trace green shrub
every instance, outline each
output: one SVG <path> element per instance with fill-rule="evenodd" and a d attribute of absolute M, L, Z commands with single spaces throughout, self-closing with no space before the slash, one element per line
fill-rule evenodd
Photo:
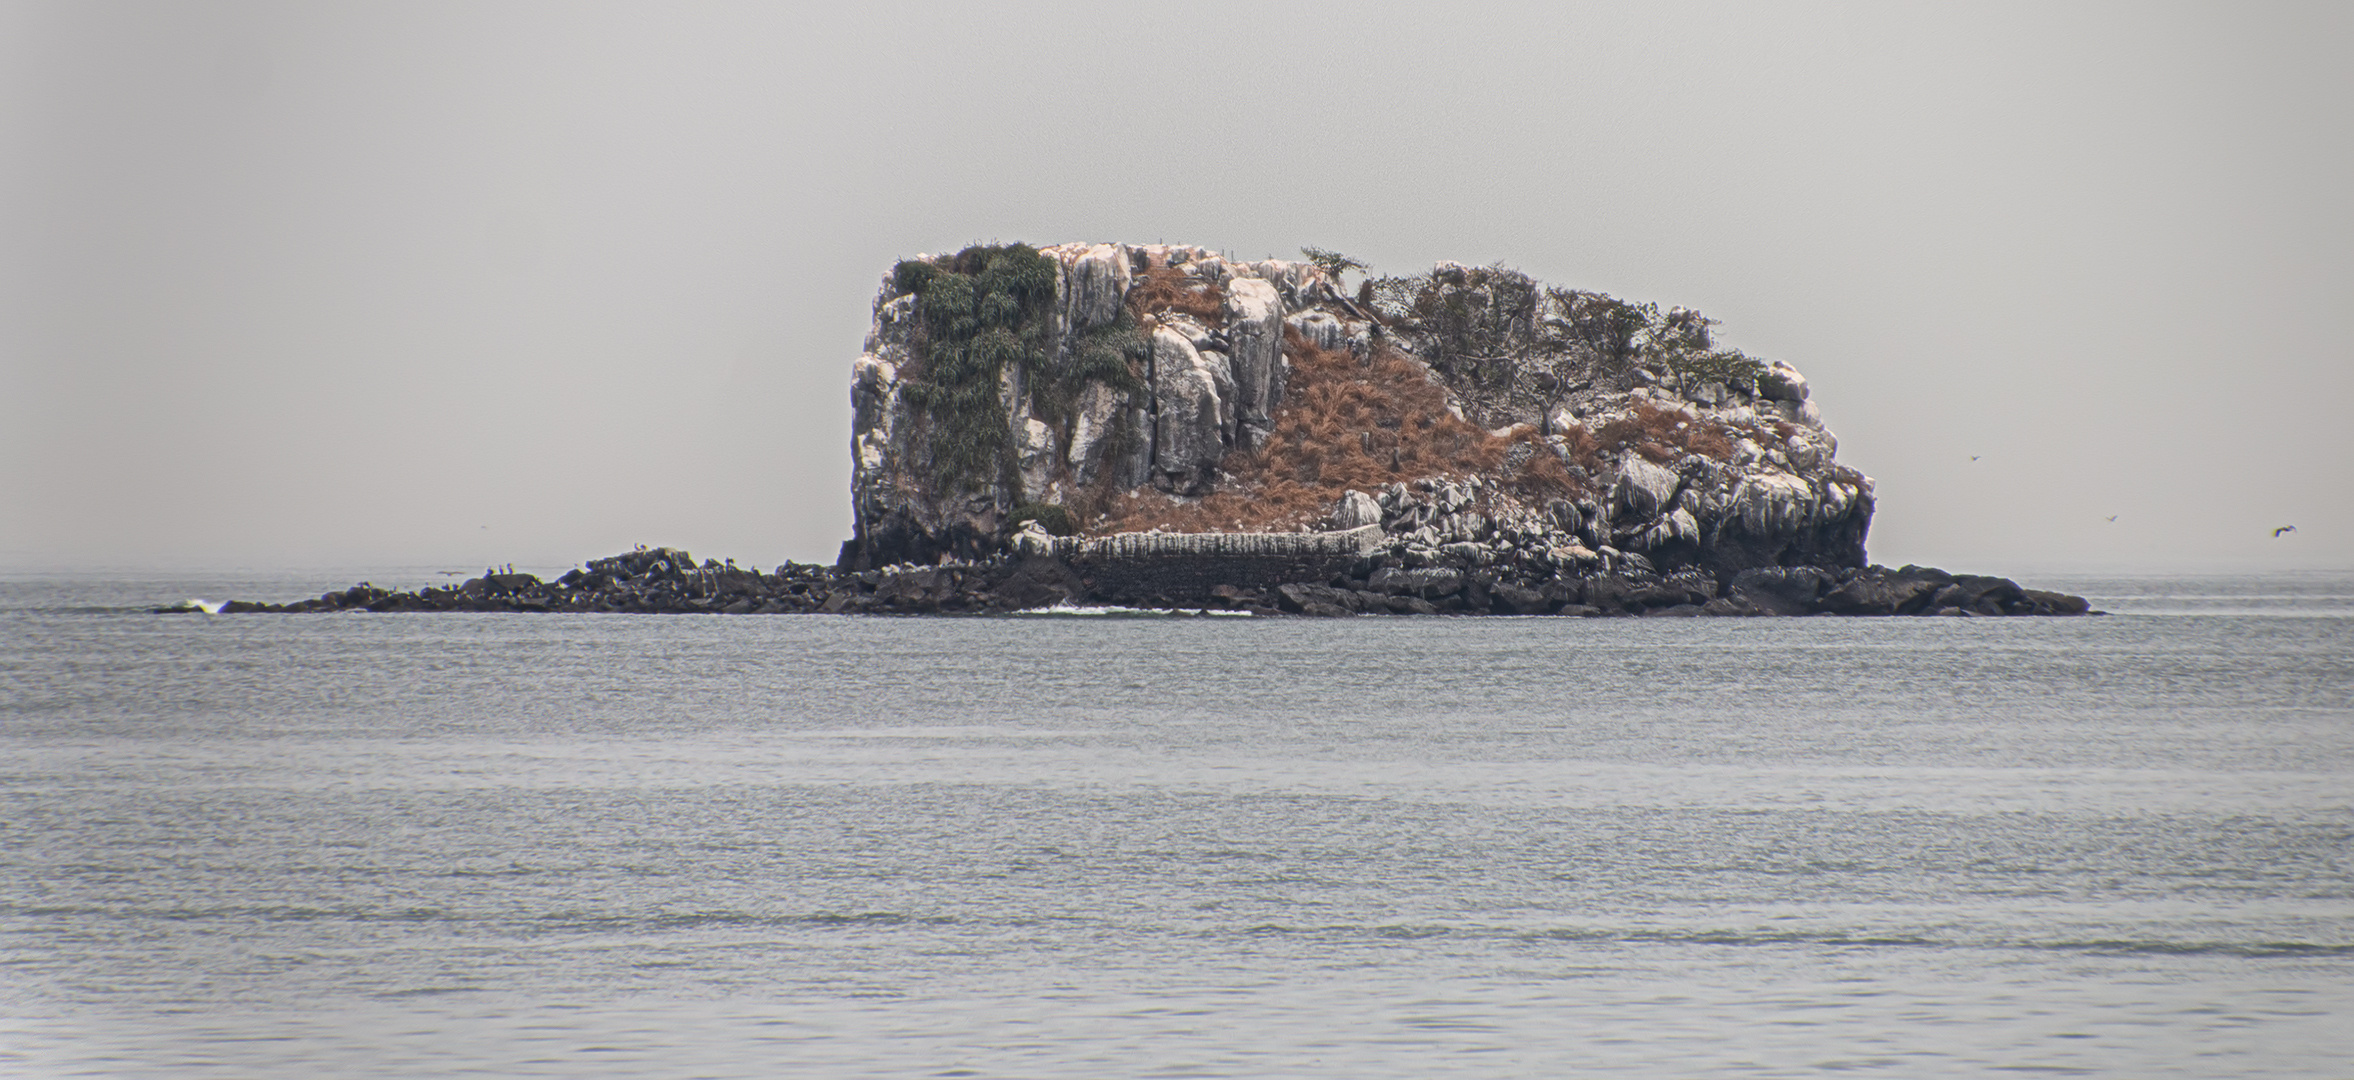
<path fill-rule="evenodd" d="M 920 294 L 935 274 L 939 272 L 939 268 L 928 260 L 903 260 L 895 264 L 892 275 L 892 290 L 895 296 Z"/>
<path fill-rule="evenodd" d="M 1100 382 L 1109 388 L 1135 395 L 1143 392 L 1144 387 L 1133 366 L 1145 357 L 1149 344 L 1133 314 L 1124 305 L 1114 321 L 1079 334 L 1067 354 L 1052 361 L 1045 370 L 1032 369 L 1029 381 L 1033 412 L 1067 435 L 1080 391 L 1090 382 Z"/>
<path fill-rule="evenodd" d="M 1081 333 L 1068 353 L 1058 357 L 1053 335 L 1057 265 L 1032 247 L 1019 244 L 972 246 L 940 260 L 903 260 L 892 268 L 891 289 L 916 298 L 913 349 L 917 361 L 905 378 L 903 394 L 926 424 L 936 484 L 944 490 L 977 490 L 1013 476 L 1012 444 L 999 386 L 1009 368 L 1022 372 L 1034 413 L 1066 434 L 1079 392 L 1091 380 L 1132 394 L 1143 390 L 1131 363 L 1143 356 L 1146 343 L 1133 316 L 1124 310 L 1113 323 Z"/>
<path fill-rule="evenodd" d="M 893 268 L 892 285 L 916 296 L 915 364 L 904 385 L 905 398 L 927 422 L 936 481 L 942 488 L 978 489 L 1003 477 L 1009 468 L 1010 435 L 999 398 L 999 383 L 1009 364 L 1035 371 L 1044 367 L 1049 355 L 1056 270 L 1051 260 L 1026 245 L 972 245 L 943 263 L 915 260 L 903 261 Z"/>

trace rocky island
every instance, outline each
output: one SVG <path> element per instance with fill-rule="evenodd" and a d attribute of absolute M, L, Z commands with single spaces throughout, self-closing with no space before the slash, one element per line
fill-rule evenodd
<path fill-rule="evenodd" d="M 1178 245 L 1005 244 L 902 260 L 882 280 L 864 349 L 852 366 L 854 531 L 833 567 L 788 564 L 768 573 L 655 547 L 593 561 L 555 580 L 490 572 L 451 588 L 395 593 L 363 586 L 290 605 L 231 603 L 224 611 L 417 610 L 985 613 L 1068 605 L 1307 614 L 1734 615 L 2076 615 L 2087 602 L 1993 577 L 1869 565 L 1864 548 L 1874 505 L 1872 479 L 1836 461 L 1837 443 L 1797 369 L 1721 346 L 1701 314 L 1546 285 L 1509 268 L 1445 263 L 1419 275 L 1371 276 L 1344 255 L 1304 248 L 1304 260 L 1240 261 L 1205 248 Z"/>

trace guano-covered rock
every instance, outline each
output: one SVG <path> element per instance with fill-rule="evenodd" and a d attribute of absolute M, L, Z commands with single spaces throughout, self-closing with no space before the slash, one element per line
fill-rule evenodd
<path fill-rule="evenodd" d="M 1836 462 L 1837 443 L 1796 368 L 1719 347 L 1701 315 L 1545 285 L 1509 269 L 1445 263 L 1426 273 L 1365 279 L 1352 296 L 1337 275 L 1345 261 L 1235 260 L 1205 248 L 1174 245 L 991 246 L 903 261 L 885 278 L 864 352 L 853 362 L 854 536 L 842 553 L 847 568 L 979 558 L 1008 549 L 1023 507 L 1057 506 L 1085 538 L 1130 532 L 1263 533 L 1383 525 L 1383 557 L 1402 567 L 1496 568 L 1528 589 L 1564 573 L 1698 570 L 1727 585 L 1742 570 L 1763 567 L 1859 568 L 1874 502 L 1871 479 Z"/>

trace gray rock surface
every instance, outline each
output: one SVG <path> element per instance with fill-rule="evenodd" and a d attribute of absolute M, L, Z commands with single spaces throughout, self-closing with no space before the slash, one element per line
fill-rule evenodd
<path fill-rule="evenodd" d="M 1336 505 L 1331 517 L 1334 528 L 1346 530 L 1380 525 L 1382 521 L 1382 510 L 1377 500 L 1367 494 L 1352 489 L 1346 492 Z"/>
<path fill-rule="evenodd" d="M 1176 245 L 1071 244 L 1039 249 L 1055 274 L 1052 325 L 1042 329 L 1048 366 L 1071 363 L 1107 334 L 1133 333 L 1132 385 L 1087 381 L 1060 407 L 1035 404 L 1042 374 L 1010 369 L 999 396 L 1005 406 L 1003 467 L 963 488 L 937 482 L 937 448 L 906 387 L 923 351 L 919 296 L 886 281 L 864 351 L 852 367 L 854 540 L 845 546 L 845 567 L 980 558 L 1007 548 L 1013 510 L 1026 502 L 1101 506 L 1104 492 L 1188 500 L 1227 490 L 1231 455 L 1259 452 L 1290 402 L 1291 348 L 1320 348 L 1368 359 L 1381 350 L 1426 365 L 1454 410 L 1515 447 L 1499 473 L 1414 476 L 1336 504 L 1322 524 L 1347 529 L 1380 521 L 1384 557 L 1402 568 L 1491 569 L 1532 589 L 1555 576 L 1701 569 L 1727 586 L 1740 571 L 1766 566 L 1861 567 L 1874 500 L 1872 480 L 1836 462 L 1837 445 L 1801 374 L 1788 363 L 1756 361 L 1717 348 L 1697 313 L 1642 308 L 1643 328 L 1617 347 L 1596 336 L 1596 312 L 1637 310 L 1596 294 L 1547 289 L 1506 269 L 1443 264 L 1428 274 L 1373 281 L 1370 305 L 1343 296 L 1328 273 L 1303 261 L 1232 261 L 1209 249 Z M 1504 482 L 1532 454 L 1553 454 L 1569 477 L 1564 493 L 1538 498 Z M 1508 311 L 1524 312 L 1488 325 L 1446 313 Z M 926 256 L 914 261 L 952 268 L 958 256 Z M 1163 307 L 1133 300 L 1150 283 Z M 1169 308 L 1169 288 L 1197 298 Z M 1372 447 L 1382 432 L 1349 433 Z"/>
<path fill-rule="evenodd" d="M 1775 401 L 1790 402 L 1802 402 L 1809 398 L 1809 388 L 1805 377 L 1787 363 L 1779 360 L 1773 362 L 1756 377 L 1758 395 Z"/>
<path fill-rule="evenodd" d="M 1272 429 L 1272 414 L 1282 398 L 1285 369 L 1282 353 L 1285 306 L 1275 284 L 1260 278 L 1237 277 L 1226 281 L 1225 330 L 1231 346 L 1230 358 L 1236 426 L 1234 441 L 1247 447 L 1263 440 Z"/>
<path fill-rule="evenodd" d="M 1233 445 L 1235 387 L 1225 355 L 1201 351 L 1178 329 L 1163 326 L 1151 336 L 1152 388 L 1156 406 L 1153 468 L 1168 489 L 1184 493 L 1204 492 L 1215 478 L 1217 465 Z"/>

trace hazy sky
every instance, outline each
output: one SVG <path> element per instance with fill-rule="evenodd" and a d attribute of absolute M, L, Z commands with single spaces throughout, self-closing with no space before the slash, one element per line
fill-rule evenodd
<path fill-rule="evenodd" d="M 2054 567 L 2354 566 L 2354 5 L 1681 5 L 881 4 L 69 3 L 0 4 L 0 566 L 564 564 L 646 542 L 762 564 L 831 559 L 848 530 L 848 379 L 878 279 L 896 257 L 984 240 L 1193 242 L 1255 257 L 1319 244 L 1403 273 L 1442 259 L 1506 263 L 1553 282 L 1698 308 L 1722 321 L 1720 340 L 1804 370 L 1849 463 L 1878 479 L 1873 558 L 2011 573 Z"/>

